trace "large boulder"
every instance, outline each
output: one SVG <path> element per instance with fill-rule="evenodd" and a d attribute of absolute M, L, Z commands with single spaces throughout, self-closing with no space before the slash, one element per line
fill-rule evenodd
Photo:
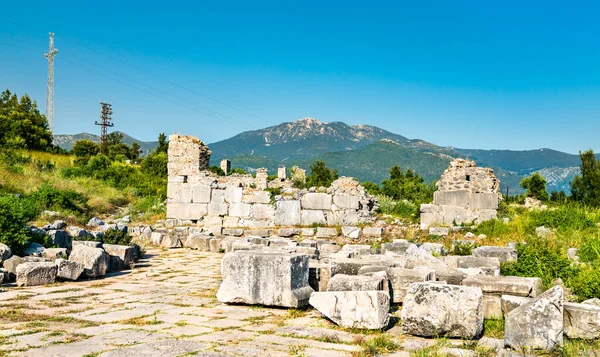
<path fill-rule="evenodd" d="M 74 247 L 68 260 L 83 264 L 85 274 L 89 277 L 100 277 L 105 275 L 109 264 L 109 257 L 103 249 L 99 248 L 94 248 L 82 245 L 78 245 Z"/>
<path fill-rule="evenodd" d="M 378 291 L 333 291 L 331 292 L 316 292 L 311 295 L 309 303 L 324 315 L 335 323 L 345 328 L 376 329 L 382 329 L 387 327 L 389 323 L 389 316 L 390 302 L 388 292 Z"/>
<path fill-rule="evenodd" d="M 17 286 L 33 286 L 51 284 L 55 282 L 57 272 L 57 268 L 55 264 L 51 262 L 26 262 L 28 263 L 19 264 L 16 269 Z"/>
<path fill-rule="evenodd" d="M 12 252 L 10 248 L 6 245 L 2 243 L 0 243 L 0 264 L 1 266 L 2 262 L 8 259 L 12 256 Z"/>
<path fill-rule="evenodd" d="M 426 268 L 418 269 L 388 268 L 386 270 L 388 278 L 389 279 L 392 293 L 392 303 L 402 303 L 409 287 L 413 283 L 432 281 L 436 281 L 436 275 L 435 270 Z"/>
<path fill-rule="evenodd" d="M 131 269 L 131 265 L 134 263 L 136 255 L 133 247 L 129 246 L 122 245 L 104 244 L 103 248 L 108 256 L 109 258 L 109 265 L 108 269 L 111 271 L 116 271 L 127 270 Z"/>
<path fill-rule="evenodd" d="M 426 337 L 443 336 L 470 339 L 480 336 L 483 330 L 483 295 L 480 288 L 473 287 L 459 286 L 434 283 L 412 283 L 404 299 L 402 311 L 402 333 Z"/>
<path fill-rule="evenodd" d="M 53 260 L 67 256 L 67 249 L 65 248 L 46 248 L 42 253 L 42 257 L 48 259 Z"/>
<path fill-rule="evenodd" d="M 52 241 L 54 246 L 56 246 L 60 248 L 71 248 L 72 244 L 72 240 L 70 235 L 69 235 L 67 231 L 61 230 L 49 230 L 47 233 L 48 235 Z"/>
<path fill-rule="evenodd" d="M 78 279 L 84 271 L 84 264 L 76 262 L 63 259 L 56 259 L 55 263 L 57 267 L 57 278 L 64 280 L 70 280 L 74 281 Z"/>
<path fill-rule="evenodd" d="M 25 257 L 21 257 L 14 255 L 7 260 L 3 262 L 3 267 L 7 276 L 7 280 L 12 280 L 16 279 L 16 270 L 19 265 L 28 262 L 44 262 L 48 261 L 44 258 L 38 257 L 31 257 L 29 256 Z"/>
<path fill-rule="evenodd" d="M 41 245 L 37 243 L 33 242 L 29 243 L 25 249 L 24 253 L 26 256 L 30 256 L 41 257 L 42 254 L 45 248 Z"/>
<path fill-rule="evenodd" d="M 388 291 L 388 283 L 385 272 L 378 272 L 370 275 L 353 275 L 337 274 L 330 279 L 327 287 L 327 291 Z"/>
<path fill-rule="evenodd" d="M 100 241 L 90 240 L 84 240 L 80 241 L 74 240 L 76 241 L 72 241 L 73 248 L 74 247 L 78 245 L 82 245 L 94 248 L 102 248 L 102 244 Z"/>
<path fill-rule="evenodd" d="M 561 346 L 563 342 L 563 334 L 564 324 L 563 320 L 564 300 L 563 291 L 560 286 L 556 286 L 543 293 L 531 301 L 513 310 L 507 314 L 505 321 L 505 345 L 519 351 L 534 349 L 551 350 L 557 346 Z"/>
<path fill-rule="evenodd" d="M 252 251 L 237 251 L 225 254 L 222 260 L 222 275 L 223 281 L 217 293 L 218 300 L 227 303 L 234 303 L 257 304 L 269 306 L 298 307 L 306 305 L 313 290 L 309 285 L 309 265 L 307 256 L 284 252 L 257 250 Z"/>
<path fill-rule="evenodd" d="M 473 250 L 473 256 L 478 257 L 495 257 L 499 259 L 501 263 L 512 261 L 517 261 L 518 257 L 518 251 L 514 248 L 508 247 L 486 246 L 482 246 Z"/>
<path fill-rule="evenodd" d="M 564 332 L 566 336 L 572 339 L 600 339 L 600 307 L 598 306 L 586 304 L 564 303 Z"/>

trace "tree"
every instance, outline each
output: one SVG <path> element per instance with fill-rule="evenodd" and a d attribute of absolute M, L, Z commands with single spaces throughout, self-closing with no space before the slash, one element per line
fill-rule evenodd
<path fill-rule="evenodd" d="M 158 139 L 158 145 L 156 149 L 154 149 L 158 152 L 162 152 L 167 153 L 168 151 L 168 142 L 165 134 L 164 133 L 160 133 Z"/>
<path fill-rule="evenodd" d="M 398 166 L 393 166 L 390 170 L 390 180 L 382 180 L 382 185 L 380 192 L 397 200 L 407 200 L 417 204 L 429 202 L 432 200 L 435 187 L 431 184 L 427 184 L 424 179 L 410 169 L 405 172 Z"/>
<path fill-rule="evenodd" d="M 574 177 L 573 181 L 571 183 L 571 193 L 573 199 L 594 206 L 600 206 L 600 161 L 596 160 L 593 150 L 589 150 L 584 152 L 580 152 L 581 165 L 580 166 L 580 174 Z"/>
<path fill-rule="evenodd" d="M 137 142 L 133 142 L 131 145 L 129 152 L 128 158 L 131 160 L 136 160 L 140 157 L 141 153 L 142 152 L 141 147 Z"/>
<path fill-rule="evenodd" d="M 31 98 L 26 94 L 19 99 L 16 94 L 12 94 L 7 88 L 0 96 L 0 147 L 7 148 L 25 149 L 43 151 L 57 151 L 57 147 L 52 144 L 53 138 L 52 134 L 49 129 L 46 117 L 39 112 L 36 102 L 31 100 Z"/>
<path fill-rule="evenodd" d="M 531 197 L 543 201 L 548 201 L 549 197 L 546 187 L 547 182 L 545 178 L 538 173 L 533 173 L 530 177 L 526 177 L 521 180 L 520 185 L 526 192 L 527 197 Z"/>
<path fill-rule="evenodd" d="M 100 153 L 100 145 L 90 140 L 77 140 L 71 150 L 72 154 L 78 157 L 85 157 L 90 158 L 88 157 L 94 156 Z"/>
<path fill-rule="evenodd" d="M 332 182 L 338 179 L 338 175 L 337 170 L 332 170 L 326 166 L 326 164 L 322 161 L 315 161 L 311 166 L 311 173 L 307 180 L 307 185 L 310 187 L 326 187 L 330 186 Z"/>

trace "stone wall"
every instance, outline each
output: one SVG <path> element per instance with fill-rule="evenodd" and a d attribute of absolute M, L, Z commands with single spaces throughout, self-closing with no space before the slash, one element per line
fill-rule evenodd
<path fill-rule="evenodd" d="M 240 227 L 246 233 L 253 233 L 257 235 L 268 235 L 268 230 L 277 226 L 345 226 L 372 222 L 372 212 L 376 205 L 375 199 L 367 194 L 358 181 L 352 178 L 343 177 L 337 180 L 328 188 L 297 189 L 291 187 L 291 180 L 279 178 L 271 183 L 267 182 L 268 174 L 266 169 L 258 169 L 255 177 L 244 175 L 219 176 L 206 170 L 209 166 L 210 150 L 200 141 L 194 137 L 172 135 L 169 144 L 169 170 L 167 210 L 167 218 L 191 221 L 214 235 L 227 234 L 240 234 Z M 281 194 L 273 196 L 267 187 L 280 187 Z"/>
<path fill-rule="evenodd" d="M 421 228 L 425 229 L 434 224 L 449 225 L 468 223 L 477 223 L 496 218 L 499 199 L 501 199 L 499 192 L 499 181 L 494 174 L 492 169 L 477 167 L 473 161 L 456 158 L 444 172 L 436 184 L 437 189 L 434 195 L 434 204 L 421 204 Z"/>

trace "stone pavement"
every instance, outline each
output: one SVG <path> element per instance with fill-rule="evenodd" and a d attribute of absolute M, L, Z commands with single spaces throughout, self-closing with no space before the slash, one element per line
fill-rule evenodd
<path fill-rule="evenodd" d="M 108 275 L 103 279 L 28 288 L 5 287 L 0 294 L 0 356 L 85 356 L 89 357 L 146 356 L 312 356 L 326 357 L 364 355 L 361 343 L 375 336 L 371 331 L 369 335 L 356 331 L 343 330 L 323 317 L 314 309 L 298 310 L 222 304 L 217 301 L 215 295 L 220 283 L 220 264 L 222 255 L 185 249 L 164 251 L 151 250 L 137 263 L 135 269 Z M 403 347 L 401 352 L 394 352 L 391 356 L 409 356 L 409 351 L 415 351 L 439 342 L 402 336 L 398 325 L 384 333 Z M 464 341 L 445 341 L 447 351 L 451 352 L 464 345 Z M 460 349 L 458 355 L 472 355 L 470 350 Z M 497 344 L 498 340 L 488 339 L 487 346 Z"/>

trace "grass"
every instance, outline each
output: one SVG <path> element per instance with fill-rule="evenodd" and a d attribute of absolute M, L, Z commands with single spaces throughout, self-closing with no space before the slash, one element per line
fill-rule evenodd
<path fill-rule="evenodd" d="M 164 322 L 160 320 L 159 321 L 155 315 L 153 319 L 149 320 L 146 318 L 150 316 L 141 316 L 139 317 L 132 318 L 124 320 L 117 322 L 121 324 L 126 324 L 138 326 L 155 325 L 161 324 Z"/>
<path fill-rule="evenodd" d="M 359 336 L 358 340 L 356 340 L 357 344 L 360 346 L 360 350 L 351 353 L 351 357 L 362 357 L 377 356 L 381 354 L 385 354 L 390 353 L 397 351 L 400 347 L 389 335 L 384 334 L 380 334 L 370 339 L 366 340 Z"/>
<path fill-rule="evenodd" d="M 486 337 L 502 339 L 504 338 L 504 319 L 500 318 L 501 319 L 484 319 L 484 330 L 483 332 Z"/>

